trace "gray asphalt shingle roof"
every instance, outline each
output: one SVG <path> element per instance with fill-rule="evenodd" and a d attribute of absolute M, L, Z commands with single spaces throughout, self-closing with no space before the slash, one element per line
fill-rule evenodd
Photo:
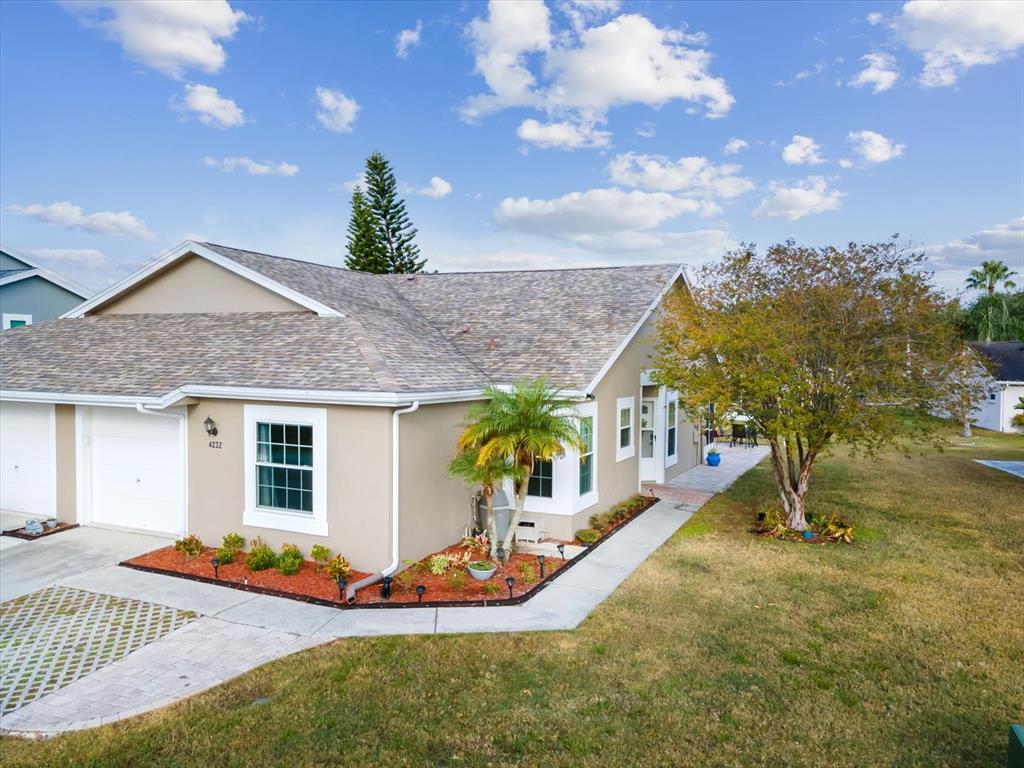
<path fill-rule="evenodd" d="M 410 276 L 374 275 L 205 243 L 206 247 L 342 313 L 345 317 L 321 317 L 309 312 L 191 314 L 99 315 L 50 322 L 3 332 L 0 353 L 3 390 L 160 396 L 186 385 L 226 386 L 368 392 L 417 392 L 472 389 L 525 377 L 547 376 L 563 387 L 582 388 L 596 375 L 679 268 L 667 265 L 525 272 L 449 273 Z"/>
<path fill-rule="evenodd" d="M 971 346 L 979 352 L 990 358 L 995 365 L 992 374 L 997 381 L 1024 381 L 1024 341 L 998 341 L 996 342 L 972 342 Z"/>

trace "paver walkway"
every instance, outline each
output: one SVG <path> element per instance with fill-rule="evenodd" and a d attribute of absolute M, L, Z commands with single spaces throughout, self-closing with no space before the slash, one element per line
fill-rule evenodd
<path fill-rule="evenodd" d="M 992 460 L 975 460 L 976 462 L 1002 471 L 1016 476 L 1024 480 L 1024 461 Z"/>
<path fill-rule="evenodd" d="M 374 635 L 566 630 L 575 628 L 704 503 L 663 500 L 630 522 L 525 603 L 517 606 L 340 610 L 113 566 L 75 575 L 61 582 L 64 586 L 151 603 L 198 614 L 199 618 L 121 659 L 11 713 L 0 717 L 0 732 L 21 735 L 47 735 L 104 724 L 169 704 L 232 678 L 266 662 L 337 638 Z M 698 466 L 673 479 L 670 488 L 702 494 L 703 500 L 731 483 L 759 459 L 751 450 L 740 460 L 725 462 L 710 475 Z"/>

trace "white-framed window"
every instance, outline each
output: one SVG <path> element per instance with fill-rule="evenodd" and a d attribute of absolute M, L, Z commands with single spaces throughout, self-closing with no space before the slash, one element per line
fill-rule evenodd
<path fill-rule="evenodd" d="M 552 498 L 554 486 L 554 462 L 550 460 L 536 459 L 534 463 L 533 470 L 528 482 L 527 491 L 528 496 L 540 498 Z"/>
<path fill-rule="evenodd" d="M 581 416 L 579 428 L 582 443 L 581 447 L 578 492 L 582 497 L 594 489 L 595 462 L 594 445 L 594 416 Z"/>
<path fill-rule="evenodd" d="M 246 405 L 244 409 L 244 455 L 246 478 L 243 524 L 322 536 L 328 534 L 326 487 L 326 409 L 279 406 Z"/>
<path fill-rule="evenodd" d="M 616 461 L 618 462 L 632 458 L 635 454 L 635 442 L 634 438 L 635 424 L 635 398 L 631 396 L 618 398 L 616 402 L 617 418 L 616 453 Z"/>
<path fill-rule="evenodd" d="M 668 401 L 667 406 L 666 439 L 666 453 L 668 461 L 674 464 L 677 459 L 678 409 L 678 401 L 673 399 Z"/>
<path fill-rule="evenodd" d="M 32 324 L 33 319 L 31 314 L 3 313 L 2 318 L 2 330 L 20 327 Z"/>

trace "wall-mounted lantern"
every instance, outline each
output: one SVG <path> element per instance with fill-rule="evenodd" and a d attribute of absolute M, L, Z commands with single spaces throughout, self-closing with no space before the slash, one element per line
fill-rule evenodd
<path fill-rule="evenodd" d="M 205 429 L 208 436 L 213 437 L 218 434 L 218 430 L 215 421 L 209 416 L 207 416 L 203 423 Z"/>

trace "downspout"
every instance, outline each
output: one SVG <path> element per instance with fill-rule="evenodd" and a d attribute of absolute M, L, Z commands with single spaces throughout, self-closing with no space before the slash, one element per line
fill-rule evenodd
<path fill-rule="evenodd" d="M 418 400 L 406 408 L 395 410 L 392 415 L 392 475 L 391 512 L 392 554 L 390 563 L 383 569 L 346 587 L 346 603 L 354 604 L 356 591 L 381 581 L 384 577 L 389 576 L 397 569 L 400 562 L 399 555 L 400 497 L 400 431 L 399 420 L 401 415 L 414 412 L 419 409 L 420 404 Z"/>

